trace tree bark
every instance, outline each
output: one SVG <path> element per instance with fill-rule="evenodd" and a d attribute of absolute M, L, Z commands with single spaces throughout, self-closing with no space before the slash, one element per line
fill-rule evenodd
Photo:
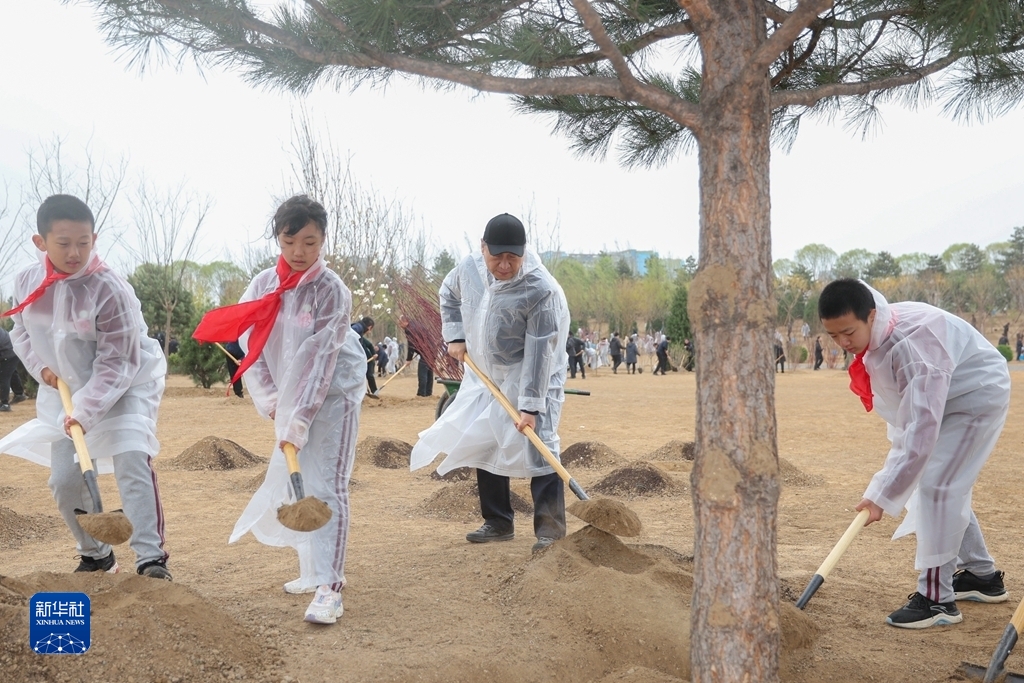
<path fill-rule="evenodd" d="M 774 317 L 771 270 L 769 166 L 770 156 L 770 87 L 767 69 L 753 87 L 745 70 L 766 37 L 762 6 L 747 0 L 718 0 L 709 8 L 712 15 L 699 25 L 704 68 L 700 106 L 705 124 L 698 135 L 700 178 L 700 264 L 690 290 L 689 315 L 694 326 L 697 351 L 696 461 L 691 477 L 695 523 L 695 589 L 693 594 L 691 660 L 694 683 L 749 681 L 763 683 L 778 682 L 780 631 L 776 557 L 776 517 L 779 492 L 771 326 Z"/>

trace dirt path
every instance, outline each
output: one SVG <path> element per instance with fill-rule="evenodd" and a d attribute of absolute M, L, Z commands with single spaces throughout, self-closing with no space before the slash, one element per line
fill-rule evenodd
<path fill-rule="evenodd" d="M 430 477 L 430 470 L 385 469 L 362 456 L 354 474 L 344 616 L 334 627 L 317 627 L 300 621 L 309 596 L 287 596 L 280 587 L 298 572 L 294 552 L 260 545 L 250 535 L 232 547 L 225 543 L 263 465 L 243 457 L 217 460 L 232 469 L 186 470 L 170 461 L 208 435 L 230 440 L 264 459 L 274 442 L 271 425 L 258 419 L 249 401 L 192 388 L 186 378 L 171 377 L 160 415 L 161 457 L 157 460 L 175 582 L 169 586 L 129 575 L 72 577 L 74 547 L 46 488 L 47 469 L 0 454 L 0 667 L 7 681 L 89 681 L 115 677 L 121 681 L 265 680 L 272 681 L 675 681 L 687 679 L 692 521 L 688 463 L 669 442 L 693 440 L 695 386 L 693 374 L 614 376 L 606 370 L 569 383 L 593 391 L 591 397 L 567 396 L 560 433 L 563 446 L 593 441 L 615 451 L 604 466 L 578 467 L 572 473 L 586 489 L 629 462 L 651 461 L 670 477 L 673 488 L 623 499 L 643 519 L 644 532 L 625 546 L 570 521 L 571 538 L 533 558 L 530 518 L 520 517 L 515 541 L 477 547 L 463 537 L 480 523 L 470 515 L 431 514 L 423 504 L 449 484 Z M 889 542 L 897 521 L 887 518 L 861 535 L 804 613 L 784 610 L 783 680 L 795 683 L 818 681 L 952 681 L 961 659 L 985 665 L 1024 588 L 1024 551 L 1016 493 L 1022 437 L 1022 374 L 1013 373 L 1014 400 L 1005 432 L 974 493 L 975 507 L 993 553 L 1006 573 L 1012 600 L 1004 605 L 963 605 L 964 624 L 912 633 L 884 626 L 884 617 L 914 591 L 913 538 Z M 779 522 L 779 569 L 783 599 L 793 600 L 852 519 L 852 508 L 887 451 L 884 426 L 877 416 L 864 413 L 841 372 L 798 370 L 777 376 L 779 440 L 784 479 Z M 39 657 L 27 651 L 24 596 L 42 590 L 85 590 L 93 596 L 93 649 L 83 657 Z M 432 422 L 436 399 L 415 398 L 414 375 L 389 383 L 382 400 L 364 402 L 359 438 L 378 437 L 415 443 L 417 433 Z M 0 417 L 1 434 L 33 415 L 31 401 Z M 112 477 L 100 478 L 107 506 L 117 503 Z M 1024 651 L 1011 656 L 1010 667 L 1024 671 Z M 122 566 L 133 566 L 129 548 L 117 549 Z M 513 485 L 529 501 L 526 481 Z"/>

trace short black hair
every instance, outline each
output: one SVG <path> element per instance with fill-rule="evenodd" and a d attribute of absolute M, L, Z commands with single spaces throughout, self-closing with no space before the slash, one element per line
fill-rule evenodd
<path fill-rule="evenodd" d="M 277 210 L 272 221 L 273 236 L 277 237 L 283 233 L 290 236 L 294 235 L 311 222 L 315 223 L 322 235 L 326 235 L 327 213 L 323 206 L 305 194 L 294 196 L 283 202 Z"/>
<path fill-rule="evenodd" d="M 867 322 L 871 311 L 875 309 L 874 299 L 868 287 L 858 280 L 850 278 L 842 278 L 829 283 L 821 292 L 818 302 L 818 314 L 820 319 L 827 320 L 839 318 L 849 313 L 853 313 L 857 319 L 863 322 Z"/>
<path fill-rule="evenodd" d="M 363 326 L 365 330 L 372 328 L 375 324 L 373 319 L 368 316 L 361 318 L 360 322 Z"/>
<path fill-rule="evenodd" d="M 49 197 L 43 201 L 37 212 L 37 228 L 38 234 L 44 237 L 50 232 L 53 222 L 60 220 L 69 220 L 79 222 L 88 222 L 95 229 L 95 220 L 92 212 L 83 201 L 71 195 L 57 194 Z"/>

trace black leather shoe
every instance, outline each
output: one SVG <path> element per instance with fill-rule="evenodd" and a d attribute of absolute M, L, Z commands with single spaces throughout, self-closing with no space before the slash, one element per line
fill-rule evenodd
<path fill-rule="evenodd" d="M 553 544 L 556 540 L 555 538 L 547 537 L 538 537 L 537 541 L 532 547 L 532 552 L 537 553 L 547 548 Z"/>
<path fill-rule="evenodd" d="M 485 523 L 477 530 L 466 535 L 467 541 L 474 543 L 484 543 L 496 541 L 505 541 L 514 539 L 514 529 L 502 530 L 495 527 L 488 523 Z"/>

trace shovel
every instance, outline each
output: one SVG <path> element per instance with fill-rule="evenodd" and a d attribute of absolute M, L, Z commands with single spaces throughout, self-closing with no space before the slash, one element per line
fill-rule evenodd
<path fill-rule="evenodd" d="M 1017 642 L 1020 634 L 1024 628 L 1024 600 L 1022 600 L 1016 609 L 999 642 L 987 668 L 978 666 L 964 662 L 960 667 L 963 672 L 974 679 L 981 680 L 985 683 L 992 683 L 1005 681 L 1009 683 L 1024 683 L 1024 675 L 1005 672 L 1004 668 L 1007 658 Z"/>
<path fill-rule="evenodd" d="M 571 513 L 603 531 L 622 536 L 638 536 L 641 529 L 641 524 L 636 514 L 620 502 L 608 499 L 592 500 L 553 454 L 531 427 L 527 426 L 524 430 L 525 435 L 580 501 L 567 508 Z M 463 358 L 470 368 L 484 383 L 514 421 L 518 423 L 521 414 L 487 375 L 479 369 L 467 353 Z"/>
<path fill-rule="evenodd" d="M 81 425 L 74 423 L 69 429 L 75 446 L 84 480 L 93 502 L 94 512 L 89 514 L 79 508 L 74 511 L 83 530 L 95 539 L 110 545 L 119 545 L 130 539 L 133 532 L 132 525 L 120 509 L 104 513 L 97 480 Z M 62 379 L 58 378 L 58 388 L 66 415 L 71 415 L 73 411 L 72 395 L 69 387 Z"/>
<path fill-rule="evenodd" d="M 843 535 L 821 565 L 796 603 L 796 607 L 802 610 L 825 580 L 840 558 L 866 524 L 870 512 L 866 509 L 860 511 Z"/>
<path fill-rule="evenodd" d="M 284 504 L 277 509 L 277 519 L 283 525 L 291 530 L 306 532 L 318 529 L 325 525 L 330 519 L 333 513 L 325 502 L 314 497 L 305 496 L 302 477 L 299 467 L 297 451 L 293 444 L 285 443 L 282 449 L 286 459 L 290 475 L 291 484 L 296 500 L 294 504 Z"/>

